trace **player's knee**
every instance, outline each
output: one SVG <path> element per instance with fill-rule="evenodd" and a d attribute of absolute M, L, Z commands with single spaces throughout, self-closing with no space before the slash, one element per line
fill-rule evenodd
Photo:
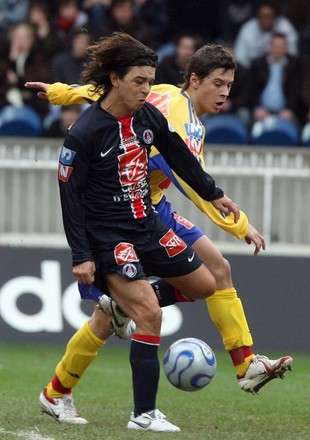
<path fill-rule="evenodd" d="M 216 289 L 216 281 L 214 277 L 211 273 L 206 273 L 205 277 L 198 282 L 195 287 L 196 288 L 192 290 L 190 296 L 189 294 L 189 299 L 196 300 L 203 300 L 212 295 L 213 295 Z"/>
<path fill-rule="evenodd" d="M 216 281 L 222 281 L 225 279 L 230 279 L 231 277 L 231 270 L 230 263 L 223 256 L 214 267 L 212 271 L 212 273 Z"/>

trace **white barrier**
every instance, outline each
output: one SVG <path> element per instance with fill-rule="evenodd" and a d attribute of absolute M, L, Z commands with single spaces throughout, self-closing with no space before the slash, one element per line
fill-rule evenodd
<path fill-rule="evenodd" d="M 303 148 L 264 148 L 228 146 L 208 146 L 206 148 L 206 160 L 208 172 L 215 177 L 217 183 L 247 214 L 252 224 L 263 233 L 268 244 L 277 244 L 279 249 L 298 248 L 298 253 L 309 255 L 310 243 L 310 150 Z M 57 181 L 57 162 L 61 140 L 35 139 L 0 138 L 0 245 L 67 247 L 64 236 L 59 201 Z M 168 195 L 175 209 L 203 229 L 212 240 L 229 245 L 237 240 L 215 226 L 190 202 L 174 188 L 170 188 Z"/>

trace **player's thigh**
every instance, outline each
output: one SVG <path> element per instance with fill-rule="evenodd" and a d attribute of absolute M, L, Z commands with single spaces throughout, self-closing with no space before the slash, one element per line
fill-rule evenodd
<path fill-rule="evenodd" d="M 207 297 L 213 294 L 216 289 L 216 284 L 215 279 L 209 270 L 202 264 L 198 269 L 185 275 L 180 276 L 176 277 L 166 277 L 165 280 L 181 291 L 187 298 L 197 300 L 205 299 Z"/>
<path fill-rule="evenodd" d="M 116 302 L 135 322 L 138 330 L 141 326 L 155 332 L 160 331 L 162 312 L 159 306 L 157 298 L 153 290 L 148 281 L 144 279 L 136 280 L 128 280 L 115 273 L 106 275 L 107 284 L 112 297 Z"/>

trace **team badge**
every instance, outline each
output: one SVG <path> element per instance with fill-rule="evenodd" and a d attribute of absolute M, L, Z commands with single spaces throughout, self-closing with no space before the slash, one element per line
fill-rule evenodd
<path fill-rule="evenodd" d="M 73 161 L 76 154 L 76 152 L 67 148 L 64 146 L 62 146 L 60 153 L 60 157 L 59 159 L 62 164 L 67 165 L 71 165 Z"/>
<path fill-rule="evenodd" d="M 64 165 L 61 163 L 59 163 L 58 168 L 58 176 L 60 181 L 66 182 L 68 181 L 73 170 L 73 167 L 68 166 Z"/>
<path fill-rule="evenodd" d="M 170 229 L 159 241 L 159 242 L 165 249 L 169 257 L 173 257 L 179 254 L 187 248 L 187 246 L 183 240 L 178 236 Z"/>
<path fill-rule="evenodd" d="M 149 145 L 152 144 L 153 140 L 154 140 L 154 136 L 153 132 L 149 129 L 146 129 L 143 133 L 143 139 L 145 143 Z"/>
<path fill-rule="evenodd" d="M 135 265 L 131 263 L 126 263 L 128 264 L 125 264 L 122 270 L 123 274 L 127 277 L 130 278 L 134 278 L 137 273 L 137 269 Z"/>
<path fill-rule="evenodd" d="M 139 260 L 134 249 L 134 246 L 130 243 L 123 242 L 118 244 L 115 248 L 114 253 L 115 260 L 117 264 L 122 265 L 133 262 L 138 262 Z"/>

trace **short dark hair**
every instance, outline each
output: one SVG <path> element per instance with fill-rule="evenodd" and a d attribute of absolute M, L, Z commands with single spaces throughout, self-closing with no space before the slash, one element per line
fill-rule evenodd
<path fill-rule="evenodd" d="M 237 66 L 236 62 L 234 57 L 229 49 L 217 44 L 208 44 L 203 46 L 190 58 L 188 62 L 184 73 L 184 77 L 185 81 L 182 85 L 183 90 L 187 89 L 190 83 L 190 76 L 194 72 L 201 81 L 206 77 L 210 75 L 215 69 L 221 68 L 225 72 L 228 70 L 236 70 Z"/>
<path fill-rule="evenodd" d="M 84 82 L 94 85 L 94 91 L 106 95 L 111 90 L 112 86 L 110 79 L 110 73 L 115 72 L 121 79 L 125 76 L 131 67 L 136 66 L 146 66 L 157 67 L 158 61 L 157 54 L 151 49 L 128 34 L 121 32 L 116 32 L 108 37 L 103 37 L 96 43 L 90 46 L 88 50 L 89 59 L 82 73 L 81 77 Z"/>

